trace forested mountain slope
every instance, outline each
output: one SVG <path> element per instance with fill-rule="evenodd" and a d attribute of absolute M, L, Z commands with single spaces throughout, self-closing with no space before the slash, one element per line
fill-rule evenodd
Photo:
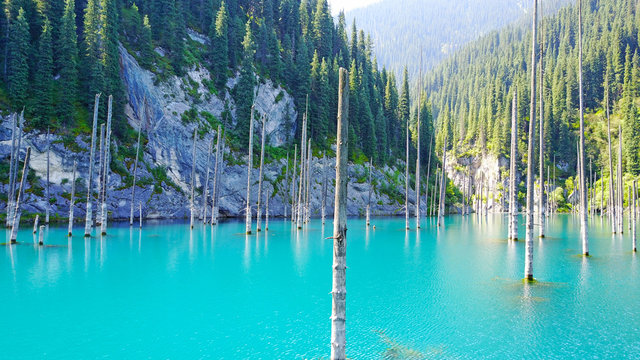
<path fill-rule="evenodd" d="M 430 69 L 444 59 L 453 54 L 462 46 L 493 30 L 523 19 L 529 12 L 532 1 L 520 0 L 461 0 L 457 1 L 437 0 L 385 0 L 366 7 L 347 11 L 346 16 L 349 23 L 355 19 L 357 25 L 371 34 L 375 46 L 374 51 L 380 64 L 392 71 L 398 73 L 407 65 L 412 76 L 417 76 L 422 47 L 423 63 L 426 69 Z M 565 4 L 571 0 L 546 0 L 544 5 L 546 10 L 550 12 Z"/>
<path fill-rule="evenodd" d="M 518 89 L 519 154 L 525 154 L 530 95 L 529 91 L 531 51 L 531 31 L 513 26 L 506 29 L 494 32 L 469 45 L 444 62 L 427 75 L 426 91 L 434 108 L 439 129 L 438 145 L 442 143 L 444 133 L 451 139 L 449 148 L 459 155 L 468 152 L 508 155 L 511 111 L 510 106 L 513 92 Z M 587 111 L 587 155 L 596 170 L 608 164 L 606 121 L 603 110 L 606 90 L 610 92 L 609 105 L 613 113 L 612 126 L 614 146 L 617 141 L 618 124 L 623 127 L 624 171 L 637 175 L 640 171 L 640 116 L 637 105 L 640 82 L 640 59 L 638 55 L 640 13 L 636 0 L 595 0 L 584 3 L 584 92 Z M 544 56 L 544 98 L 546 163 L 551 165 L 554 159 L 569 176 L 574 174 L 576 154 L 576 138 L 578 126 L 578 91 L 577 6 L 561 9 L 557 15 L 544 18 L 543 26 Z"/>

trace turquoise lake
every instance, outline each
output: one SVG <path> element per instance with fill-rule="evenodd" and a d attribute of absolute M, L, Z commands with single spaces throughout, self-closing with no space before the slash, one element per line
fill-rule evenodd
<path fill-rule="evenodd" d="M 0 358 L 5 359 L 245 359 L 328 359 L 330 351 L 331 275 L 332 253 L 331 220 L 323 227 L 318 219 L 299 232 L 287 221 L 271 221 L 269 231 L 245 237 L 243 222 L 225 222 L 215 227 L 199 225 L 191 232 L 186 223 L 145 223 L 143 230 L 123 224 L 112 224 L 106 237 L 83 238 L 80 226 L 71 240 L 66 238 L 66 227 L 52 227 L 46 231 L 45 247 L 33 246 L 31 228 L 24 225 L 18 239 L 22 244 L 1 247 L 0 262 Z M 437 230 L 435 219 L 424 219 L 421 230 L 404 231 L 404 218 L 375 218 L 368 232 L 363 219 L 348 219 L 347 276 L 347 356 L 353 359 L 379 359 L 393 351 L 428 359 L 640 358 L 640 259 L 632 251 L 630 234 L 613 236 L 607 218 L 594 217 L 590 221 L 590 258 L 581 257 L 578 217 L 558 215 L 548 220 L 547 238 L 534 240 L 534 275 L 539 283 L 523 285 L 524 241 L 507 242 L 507 216 L 494 215 L 487 218 L 454 216 L 446 218 L 446 228 Z M 524 238 L 523 218 L 520 219 L 520 238 Z"/>

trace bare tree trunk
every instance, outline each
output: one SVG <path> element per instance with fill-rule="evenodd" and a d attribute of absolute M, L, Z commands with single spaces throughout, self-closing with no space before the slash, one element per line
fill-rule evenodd
<path fill-rule="evenodd" d="M 623 143 L 622 135 L 621 126 L 619 126 L 619 141 L 618 164 L 618 208 L 617 212 L 618 226 L 618 232 L 622 234 L 624 231 L 624 214 L 623 210 L 624 196 L 624 181 L 622 167 L 622 141 Z"/>
<path fill-rule="evenodd" d="M 20 114 L 18 122 L 19 126 L 17 137 L 17 143 L 15 161 L 13 169 L 13 187 L 10 189 L 11 193 L 11 227 L 12 225 L 12 220 L 15 215 L 14 210 L 15 212 L 16 190 L 17 183 L 18 177 L 19 163 L 20 155 L 20 151 L 22 147 L 22 138 L 24 134 L 23 128 L 24 124 L 24 108 Z"/>
<path fill-rule="evenodd" d="M 267 191 L 266 196 L 266 200 L 265 219 L 265 231 L 268 231 L 269 227 L 269 202 L 270 196 L 269 191 Z"/>
<path fill-rule="evenodd" d="M 516 163 L 517 153 L 518 130 L 517 109 L 517 88 L 514 92 L 512 103 L 511 142 L 510 164 L 509 187 L 509 233 L 508 238 L 512 240 L 518 240 L 518 213 L 516 181 L 517 171 Z"/>
<path fill-rule="evenodd" d="M 533 167 L 534 157 L 534 139 L 536 112 L 535 104 L 536 100 L 536 66 L 537 58 L 536 54 L 537 44 L 537 0 L 533 0 L 532 47 L 531 90 L 531 97 L 528 140 L 527 173 L 527 196 L 526 231 L 525 264 L 525 279 L 529 280 L 533 280 L 533 219 L 534 215 L 533 210 L 533 185 L 533 175 L 534 171 Z"/>
<path fill-rule="evenodd" d="M 217 139 L 216 144 L 216 155 L 214 169 L 214 174 L 212 194 L 211 225 L 217 225 L 218 217 L 217 211 L 218 203 L 218 188 L 219 184 L 218 177 L 220 164 L 222 164 L 223 157 L 220 156 L 224 154 L 224 149 L 222 149 L 222 154 L 220 148 L 222 137 L 221 127 L 222 126 L 218 125 Z"/>
<path fill-rule="evenodd" d="M 296 201 L 296 192 L 297 174 L 296 170 L 297 164 L 297 143 L 294 146 L 294 157 L 292 173 L 291 192 L 291 222 L 296 221 L 296 212 L 297 206 Z"/>
<path fill-rule="evenodd" d="M 106 236 L 107 226 L 108 211 L 107 204 L 107 190 L 109 178 L 110 168 L 110 141 L 111 131 L 112 109 L 112 95 L 109 95 L 108 102 L 107 133 L 106 131 L 105 149 L 104 162 L 103 177 L 102 208 L 101 234 Z"/>
<path fill-rule="evenodd" d="M 436 195 L 439 188 L 439 184 L 440 180 L 439 175 L 440 171 L 439 167 L 436 168 L 435 177 L 435 182 L 434 187 L 432 192 L 430 208 L 430 216 L 434 216 L 435 212 L 436 200 Z"/>
<path fill-rule="evenodd" d="M 20 202 L 24 192 L 26 180 L 28 175 L 31 147 L 27 147 L 26 152 L 20 184 L 17 194 L 16 198 L 14 214 L 10 237 L 10 243 L 14 245 L 17 241 L 17 234 L 19 229 L 19 225 L 21 214 Z"/>
<path fill-rule="evenodd" d="M 39 228 L 39 245 L 42 246 L 44 245 L 44 232 L 45 226 L 43 225 L 42 224 Z M 36 231 L 34 228 L 34 233 L 35 235 Z"/>
<path fill-rule="evenodd" d="M 307 168 L 305 172 L 306 174 L 306 183 L 305 188 L 306 192 L 305 197 L 305 216 L 304 223 L 309 223 L 311 211 L 310 206 L 310 197 L 311 179 L 311 175 L 312 167 L 311 167 L 313 156 L 311 146 L 311 139 L 308 140 L 307 161 Z"/>
<path fill-rule="evenodd" d="M 285 182 L 285 191 L 282 192 L 282 198 L 284 210 L 284 219 L 288 218 L 287 210 L 288 204 L 289 186 L 290 188 L 289 181 L 289 152 L 287 151 L 286 161 Z"/>
<path fill-rule="evenodd" d="M 545 238 L 545 214 L 544 167 L 544 153 L 545 149 L 544 138 L 544 64 L 544 15 L 543 11 L 542 0 L 540 0 L 540 63 L 539 82 L 539 110 L 540 114 L 539 119 L 539 186 L 540 190 L 539 195 L 539 200 L 538 219 L 540 226 L 540 238 Z"/>
<path fill-rule="evenodd" d="M 406 151 L 405 174 L 405 221 L 406 229 L 408 230 L 410 229 L 409 220 L 409 197 L 408 199 L 409 191 L 409 119 L 407 119 L 406 126 Z"/>
<path fill-rule="evenodd" d="M 7 205 L 7 212 L 5 224 L 7 228 L 11 226 L 14 194 L 14 171 L 17 155 L 16 156 L 17 138 L 17 114 L 12 115 L 12 133 L 10 155 L 9 185 Z"/>
<path fill-rule="evenodd" d="M 90 237 L 91 235 L 93 225 L 92 214 L 92 201 L 91 197 L 93 188 L 93 175 L 94 157 L 96 141 L 95 140 L 97 129 L 97 125 L 99 104 L 100 94 L 96 94 L 95 98 L 94 107 L 91 147 L 90 151 L 89 166 L 88 182 L 87 191 L 86 212 L 85 223 L 85 230 L 84 237 Z"/>
<path fill-rule="evenodd" d="M 253 126 L 254 106 L 252 106 L 251 109 L 250 125 L 249 136 L 248 158 L 247 173 L 247 189 L 246 204 L 245 231 L 247 235 L 250 235 L 252 226 L 251 225 L 252 221 L 251 204 L 250 200 L 251 194 L 251 176 L 253 165 Z"/>
<path fill-rule="evenodd" d="M 428 206 L 429 187 L 430 175 L 430 170 L 432 153 L 433 137 L 433 133 L 430 138 L 429 145 L 429 153 L 427 169 L 427 175 L 425 185 L 425 206 Z M 463 216 L 464 214 L 464 195 L 463 197 Z M 425 217 L 429 214 L 425 211 Z"/>
<path fill-rule="evenodd" d="M 372 187 L 371 176 L 372 164 L 370 159 L 369 168 L 369 175 L 368 184 L 369 188 L 368 195 L 368 200 L 366 210 L 366 227 L 370 226 L 370 215 L 371 195 L 371 185 Z"/>
<path fill-rule="evenodd" d="M 196 151 L 197 129 L 197 125 L 194 131 L 193 137 L 192 160 L 191 185 L 190 204 L 190 229 L 194 229 L 195 194 L 195 188 L 196 166 Z"/>
<path fill-rule="evenodd" d="M 50 130 L 48 126 L 47 131 L 47 164 L 46 168 L 47 170 L 46 178 L 46 207 L 45 224 L 49 226 L 50 211 L 51 207 L 50 198 L 50 149 L 51 145 L 50 134 Z"/>
<path fill-rule="evenodd" d="M 582 0 L 578 0 L 579 4 L 579 91 L 580 113 L 580 188 L 582 201 L 581 206 L 580 222 L 581 224 L 581 237 L 582 241 L 583 255 L 588 256 L 589 254 L 587 223 L 587 197 L 585 179 L 585 147 L 584 124 L 584 110 L 583 87 L 582 64 Z"/>
<path fill-rule="evenodd" d="M 301 148 L 300 171 L 299 186 L 298 190 L 297 213 L 296 215 L 297 219 L 297 228 L 300 229 L 302 228 L 302 223 L 304 214 L 303 211 L 303 205 L 304 200 L 303 198 L 304 192 L 305 176 L 305 172 L 306 164 L 305 166 L 306 152 L 306 136 L 307 120 L 306 113 L 303 117 L 303 124 L 302 135 Z"/>
<path fill-rule="evenodd" d="M 143 218 L 142 213 L 142 202 L 139 202 L 139 228 L 142 229 Z"/>
<path fill-rule="evenodd" d="M 36 214 L 35 221 L 34 219 L 33 234 L 35 235 L 37 233 L 39 220 L 39 214 Z"/>
<path fill-rule="evenodd" d="M 439 206 L 437 226 L 440 227 L 444 225 L 445 200 L 446 184 L 446 159 L 447 143 L 448 139 L 446 133 L 445 135 L 443 150 L 442 170 L 441 179 L 440 191 L 439 202 Z"/>
<path fill-rule="evenodd" d="M 205 183 L 203 188 L 202 209 L 201 218 L 204 224 L 206 224 L 208 219 L 207 215 L 208 201 L 209 180 L 211 160 L 211 156 L 213 149 L 213 140 L 211 138 L 207 156 L 207 161 L 205 166 L 206 170 L 205 179 Z"/>
<path fill-rule="evenodd" d="M 138 132 L 138 136 L 136 150 L 136 156 L 134 164 L 133 178 L 133 182 L 131 195 L 130 214 L 130 226 L 133 226 L 134 212 L 135 191 L 137 174 L 138 161 L 139 161 L 140 142 L 141 136 L 142 128 L 141 126 Z"/>
<path fill-rule="evenodd" d="M 323 155 L 323 159 L 322 170 L 323 175 L 322 196 L 321 213 L 321 217 L 322 225 L 326 224 L 325 223 L 326 211 L 326 206 L 327 184 L 326 163 L 326 151 Z"/>
<path fill-rule="evenodd" d="M 347 172 L 348 150 L 348 104 L 349 100 L 348 75 L 346 69 L 340 67 L 339 74 L 339 86 L 337 128 L 336 173 L 336 181 L 333 242 L 333 262 L 331 336 L 331 360 L 346 360 L 346 333 L 345 329 L 346 315 L 346 247 L 347 215 L 346 207 L 347 199 L 347 186 L 348 176 Z"/>
<path fill-rule="evenodd" d="M 608 77 L 605 85 L 606 95 L 605 100 L 606 104 L 607 128 L 608 145 L 609 165 L 609 200 L 608 211 L 610 215 L 612 228 L 612 231 L 615 235 L 616 231 L 616 215 L 614 197 L 615 197 L 614 192 L 615 193 L 613 182 L 614 177 L 613 168 L 612 150 L 611 133 L 610 119 L 609 104 L 609 90 Z"/>
<path fill-rule="evenodd" d="M 263 175 L 264 153 L 265 149 L 266 121 L 266 117 L 264 114 L 262 117 L 262 125 L 261 146 L 260 165 L 259 170 L 258 189 L 257 212 L 257 231 L 260 232 L 261 230 L 261 220 L 262 214 L 261 210 L 262 190 Z"/>
<path fill-rule="evenodd" d="M 632 233 L 632 243 L 633 251 L 635 252 L 637 251 L 636 242 L 636 210 L 635 212 L 636 204 L 637 186 L 637 182 L 635 179 L 633 182 L 633 194 L 631 198 L 631 218 L 630 222 L 632 225 L 631 231 Z"/>
<path fill-rule="evenodd" d="M 103 164 L 104 158 L 103 160 L 104 154 L 104 140 L 106 128 L 106 124 L 102 123 L 100 127 L 99 151 L 98 180 L 98 198 L 97 205 L 98 207 L 96 213 L 96 226 L 99 226 L 101 223 L 102 215 L 101 210 L 102 212 L 101 205 L 101 200 L 103 184 L 102 179 L 103 181 L 103 174 L 102 172 L 104 168 Z"/>
<path fill-rule="evenodd" d="M 74 209 L 75 191 L 76 175 L 77 161 L 74 161 L 73 169 L 71 195 L 70 199 L 69 212 L 68 235 L 70 237 L 72 236 L 72 232 L 74 219 Z"/>
<path fill-rule="evenodd" d="M 416 228 L 420 230 L 420 178 L 421 174 L 420 172 L 421 156 L 420 123 L 421 93 L 422 95 L 421 83 L 422 71 L 422 55 L 420 62 L 419 81 L 418 98 L 417 123 L 416 125 L 417 129 L 417 147 L 416 170 L 415 188 L 416 196 L 415 210 L 416 222 Z"/>

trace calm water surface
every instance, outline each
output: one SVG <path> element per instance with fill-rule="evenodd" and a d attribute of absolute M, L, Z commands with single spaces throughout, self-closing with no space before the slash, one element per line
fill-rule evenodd
<path fill-rule="evenodd" d="M 33 246 L 30 228 L 20 232 L 21 245 L 0 247 L 0 359 L 169 358 L 173 359 L 218 358 L 306 359 L 328 358 L 330 338 L 332 240 L 326 240 L 332 230 L 331 221 L 324 227 L 316 220 L 306 229 L 298 232 L 289 222 L 272 221 L 269 232 L 245 237 L 243 222 L 227 222 L 214 227 L 200 225 L 190 233 L 187 223 L 146 224 L 143 230 L 115 224 L 108 236 L 83 239 L 78 227 L 72 240 L 67 240 L 65 227 L 51 227 L 45 235 L 46 248 Z M 347 355 L 354 359 L 381 359 L 391 349 L 406 355 L 419 353 L 418 358 L 472 359 L 485 358 L 640 358 L 640 260 L 631 251 L 630 235 L 612 236 L 608 222 L 594 217 L 589 225 L 591 258 L 580 257 L 579 220 L 569 215 L 550 218 L 546 239 L 534 241 L 534 274 L 540 283 L 523 285 L 524 242 L 508 242 L 506 217 L 495 215 L 487 219 L 448 217 L 445 230 L 437 230 L 434 220 L 425 219 L 421 230 L 404 231 L 404 219 L 373 219 L 376 229 L 367 231 L 363 219 L 349 219 L 347 262 Z"/>

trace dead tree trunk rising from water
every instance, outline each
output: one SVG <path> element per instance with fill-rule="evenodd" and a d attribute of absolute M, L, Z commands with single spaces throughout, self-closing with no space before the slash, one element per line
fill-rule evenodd
<path fill-rule="evenodd" d="M 50 130 L 48 126 L 47 131 L 47 153 L 46 176 L 46 207 L 45 224 L 49 226 L 50 211 L 51 207 L 50 198 L 50 149 L 51 145 L 50 134 Z"/>
<path fill-rule="evenodd" d="M 251 176 L 253 165 L 253 128 L 254 106 L 252 106 L 251 109 L 250 123 L 249 138 L 248 154 L 247 175 L 247 190 L 246 203 L 245 226 L 245 231 L 247 235 L 251 234 L 252 223 L 251 204 L 250 200 L 251 194 Z"/>
<path fill-rule="evenodd" d="M 287 150 L 286 160 L 285 167 L 286 165 L 285 178 L 285 186 L 284 184 L 285 189 L 282 193 L 282 198 L 284 210 L 284 219 L 287 219 L 288 216 L 287 211 L 288 206 L 287 201 L 288 203 L 289 187 L 290 187 L 289 182 L 289 153 Z"/>
<path fill-rule="evenodd" d="M 335 206 L 334 212 L 332 289 L 331 342 L 331 360 L 346 360 L 346 333 L 345 329 L 346 315 L 346 251 L 347 211 L 346 207 L 347 199 L 347 190 L 348 132 L 348 113 L 349 101 L 348 74 L 345 68 L 339 68 L 339 84 L 337 130 L 336 171 Z"/>
<path fill-rule="evenodd" d="M 265 145 L 266 125 L 266 117 L 264 114 L 262 117 L 261 149 L 260 160 L 259 174 L 258 185 L 257 213 L 257 231 L 260 232 L 261 230 L 261 222 L 262 212 L 261 208 L 262 194 L 263 170 L 264 158 Z"/>
<path fill-rule="evenodd" d="M 544 100 L 544 67 L 543 63 L 544 49 L 544 24 L 543 20 L 544 16 L 543 11 L 542 0 L 540 0 L 540 56 L 539 87 L 539 110 L 540 114 L 539 119 L 539 195 L 538 204 L 539 202 L 538 214 L 538 218 L 540 229 L 540 233 L 539 237 L 544 238 L 545 236 L 545 211 L 544 170 Z"/>
<path fill-rule="evenodd" d="M 305 178 L 305 171 L 304 171 L 306 167 L 305 163 L 306 153 L 306 138 L 307 118 L 305 113 L 303 116 L 303 122 L 302 135 L 301 148 L 300 169 L 298 195 L 296 216 L 297 220 L 297 228 L 300 229 L 302 228 L 303 214 L 303 201 Z"/>
<path fill-rule="evenodd" d="M 14 168 L 16 167 L 15 162 L 17 156 L 16 154 L 17 138 L 16 134 L 17 130 L 17 114 L 12 115 L 12 133 L 10 155 L 9 185 L 8 197 L 7 206 L 7 212 L 5 224 L 7 227 L 11 226 L 12 212 L 13 195 L 14 189 Z"/>
<path fill-rule="evenodd" d="M 104 158 L 103 160 L 104 154 L 104 142 L 106 127 L 104 123 L 100 125 L 100 134 L 99 143 L 98 150 L 99 148 L 98 175 L 98 199 L 97 204 L 98 208 L 96 210 L 96 226 L 100 225 L 102 217 L 101 208 L 100 203 L 101 205 L 101 199 L 103 184 L 103 174 L 102 172 L 104 168 L 103 164 Z"/>
<path fill-rule="evenodd" d="M 619 126 L 619 140 L 618 163 L 618 174 L 617 178 L 618 190 L 618 207 L 617 212 L 618 228 L 618 232 L 622 234 L 624 231 L 624 212 L 623 208 L 624 198 L 624 182 L 622 166 L 622 146 L 623 140 L 622 135 L 621 126 Z"/>
<path fill-rule="evenodd" d="M 90 237 L 91 235 L 93 225 L 92 216 L 92 201 L 91 197 L 93 188 L 93 165 L 94 167 L 95 140 L 97 129 L 98 112 L 99 104 L 100 94 L 96 94 L 95 99 L 94 106 L 94 110 L 92 132 L 92 136 L 90 152 L 89 165 L 88 181 L 87 192 L 86 211 L 85 224 L 85 230 L 84 237 Z"/>
<path fill-rule="evenodd" d="M 610 215 L 612 231 L 615 235 L 616 231 L 616 221 L 615 200 L 614 202 L 615 194 L 614 185 L 613 178 L 614 180 L 613 165 L 612 153 L 611 130 L 610 118 L 609 103 L 609 91 L 608 76 L 605 87 L 605 102 L 607 122 L 608 151 L 609 159 L 609 198 L 608 211 Z"/>
<path fill-rule="evenodd" d="M 207 223 L 207 219 L 208 197 L 210 168 L 211 160 L 211 156 L 213 149 L 213 139 L 211 139 L 209 145 L 207 155 L 207 159 L 205 167 L 206 174 L 205 175 L 205 181 L 203 189 L 203 193 L 201 209 L 201 220 L 203 221 L 203 225 Z"/>
<path fill-rule="evenodd" d="M 440 227 L 444 225 L 445 200 L 446 184 L 446 157 L 447 143 L 448 139 L 445 133 L 443 149 L 442 171 L 441 178 L 440 191 L 439 202 L 438 217 L 437 226 Z"/>
<path fill-rule="evenodd" d="M 370 159 L 369 165 L 368 188 L 369 186 L 368 196 L 368 200 L 366 210 L 366 226 L 370 226 L 370 207 L 371 203 L 372 183 L 371 178 L 372 178 L 371 174 L 372 170 L 372 163 Z"/>
<path fill-rule="evenodd" d="M 583 250 L 583 255 L 587 256 L 589 255 L 587 221 L 587 199 L 585 169 L 585 147 L 584 124 L 584 105 L 582 65 L 582 0 L 578 0 L 579 6 L 579 32 L 578 30 L 579 38 L 579 99 L 580 107 L 580 150 L 580 193 L 582 201 L 580 217 L 582 246 Z"/>
<path fill-rule="evenodd" d="M 420 230 L 420 175 L 421 177 L 420 168 L 421 153 L 420 128 L 420 119 L 421 97 L 422 91 L 421 87 L 422 65 L 422 58 L 421 56 L 420 65 L 419 78 L 418 99 L 417 122 L 416 126 L 417 128 L 417 148 L 416 171 L 415 187 L 416 197 L 416 201 L 415 205 L 416 209 L 416 228 Z"/>
<path fill-rule="evenodd" d="M 218 199 L 219 191 L 218 189 L 219 185 L 218 176 L 220 172 L 219 169 L 222 163 L 223 159 L 224 149 L 224 145 L 221 150 L 221 141 L 223 140 L 221 128 L 221 125 L 218 125 L 216 146 L 216 150 L 214 170 L 213 186 L 212 191 L 212 197 L 211 220 L 211 225 L 217 225 L 218 217 Z"/>
<path fill-rule="evenodd" d="M 636 241 L 636 210 L 635 212 L 636 206 L 637 186 L 637 182 L 635 179 L 633 182 L 633 192 L 632 197 L 630 200 L 631 207 L 630 205 L 631 210 L 630 214 L 631 218 L 630 223 L 631 221 L 632 226 L 631 230 L 632 234 L 631 233 L 632 239 L 632 248 L 633 252 L 637 252 Z"/>
<path fill-rule="evenodd" d="M 326 160 L 326 151 L 323 155 L 323 161 L 322 168 L 323 178 L 322 193 L 321 214 L 321 220 L 323 226 L 325 224 L 326 210 L 326 205 L 327 185 L 327 181 Z"/>
<path fill-rule="evenodd" d="M 509 233 L 508 238 L 512 240 L 518 240 L 518 223 L 517 212 L 518 212 L 516 188 L 516 178 L 517 166 L 516 162 L 517 154 L 518 129 L 517 112 L 517 90 L 515 88 L 512 103 L 511 141 L 510 164 L 509 187 Z"/>
<path fill-rule="evenodd" d="M 130 226 L 134 225 L 133 224 L 134 214 L 135 188 L 136 186 L 137 170 L 139 158 L 140 144 L 140 142 L 142 129 L 141 126 L 138 132 L 138 136 L 136 150 L 136 155 L 134 164 L 133 177 L 133 182 L 131 195 L 130 214 Z"/>
<path fill-rule="evenodd" d="M 270 194 L 268 190 L 267 189 L 266 196 L 265 217 L 265 231 L 268 231 L 269 227 L 269 206 Z"/>
<path fill-rule="evenodd" d="M 524 275 L 526 280 L 533 280 L 533 220 L 534 215 L 533 210 L 533 185 L 534 139 L 536 112 L 536 68 L 537 58 L 536 54 L 537 44 L 537 0 L 533 0 L 532 44 L 531 90 L 531 96 L 528 141 L 527 170 L 526 221 L 526 235 L 525 258 L 525 268 Z"/>
<path fill-rule="evenodd" d="M 433 137 L 433 133 L 430 138 L 429 145 L 429 155 L 427 169 L 427 175 L 425 183 L 425 206 L 428 206 L 429 187 L 430 175 L 430 168 L 432 153 Z M 425 217 L 428 215 L 428 211 L 425 211 Z M 464 205 L 463 207 L 463 216 L 464 214 Z M 463 198 L 463 204 L 464 202 L 464 196 Z"/>
<path fill-rule="evenodd" d="M 27 146 L 25 157 L 23 169 L 20 184 L 16 198 L 14 214 L 13 221 L 10 238 L 10 243 L 12 244 L 16 243 L 17 237 L 17 232 L 18 232 L 21 213 L 20 206 L 21 199 L 23 195 L 26 181 L 28 175 L 29 167 L 29 163 L 31 148 Z"/>
<path fill-rule="evenodd" d="M 297 207 L 295 202 L 296 192 L 297 174 L 296 170 L 297 164 L 297 143 L 294 146 L 294 157 L 292 173 L 291 190 L 290 197 L 291 195 L 291 222 L 293 223 L 296 219 L 296 211 Z"/>
<path fill-rule="evenodd" d="M 197 125 L 194 131 L 193 137 L 192 160 L 191 185 L 190 204 L 190 229 L 194 229 L 194 223 L 195 201 L 195 187 L 196 165 L 196 151 L 197 129 Z"/>
<path fill-rule="evenodd" d="M 405 174 L 405 221 L 406 229 L 408 230 L 410 229 L 409 220 L 409 197 L 408 199 L 409 193 L 409 119 L 407 119 L 406 125 L 406 151 Z"/>
<path fill-rule="evenodd" d="M 72 183 L 69 210 L 68 237 L 72 236 L 73 223 L 74 219 L 74 209 L 75 191 L 76 175 L 77 161 L 74 161 L 72 175 Z"/>
<path fill-rule="evenodd" d="M 103 178 L 103 188 L 101 197 L 102 201 L 102 210 L 101 231 L 102 235 L 106 235 L 107 225 L 108 212 L 107 201 L 107 192 L 110 170 L 110 141 L 111 131 L 112 109 L 112 96 L 110 95 L 108 99 L 107 134 L 106 132 L 105 149 L 104 161 Z"/>
<path fill-rule="evenodd" d="M 308 140 L 307 159 L 306 179 L 305 192 L 306 192 L 305 197 L 305 216 L 304 223 L 308 223 L 310 220 L 311 209 L 310 208 L 310 196 L 311 180 L 312 162 L 313 156 L 311 146 L 311 139 Z"/>
<path fill-rule="evenodd" d="M 14 210 L 15 210 L 16 192 L 16 183 L 18 179 L 19 162 L 20 156 L 20 151 L 22 147 L 22 138 L 24 134 L 23 128 L 24 124 L 24 108 L 20 114 L 18 122 L 19 127 L 17 134 L 17 145 L 15 151 L 14 163 L 13 172 L 13 184 L 10 190 L 11 194 L 11 209 L 10 226 L 12 226 L 12 220 L 15 215 Z"/>

